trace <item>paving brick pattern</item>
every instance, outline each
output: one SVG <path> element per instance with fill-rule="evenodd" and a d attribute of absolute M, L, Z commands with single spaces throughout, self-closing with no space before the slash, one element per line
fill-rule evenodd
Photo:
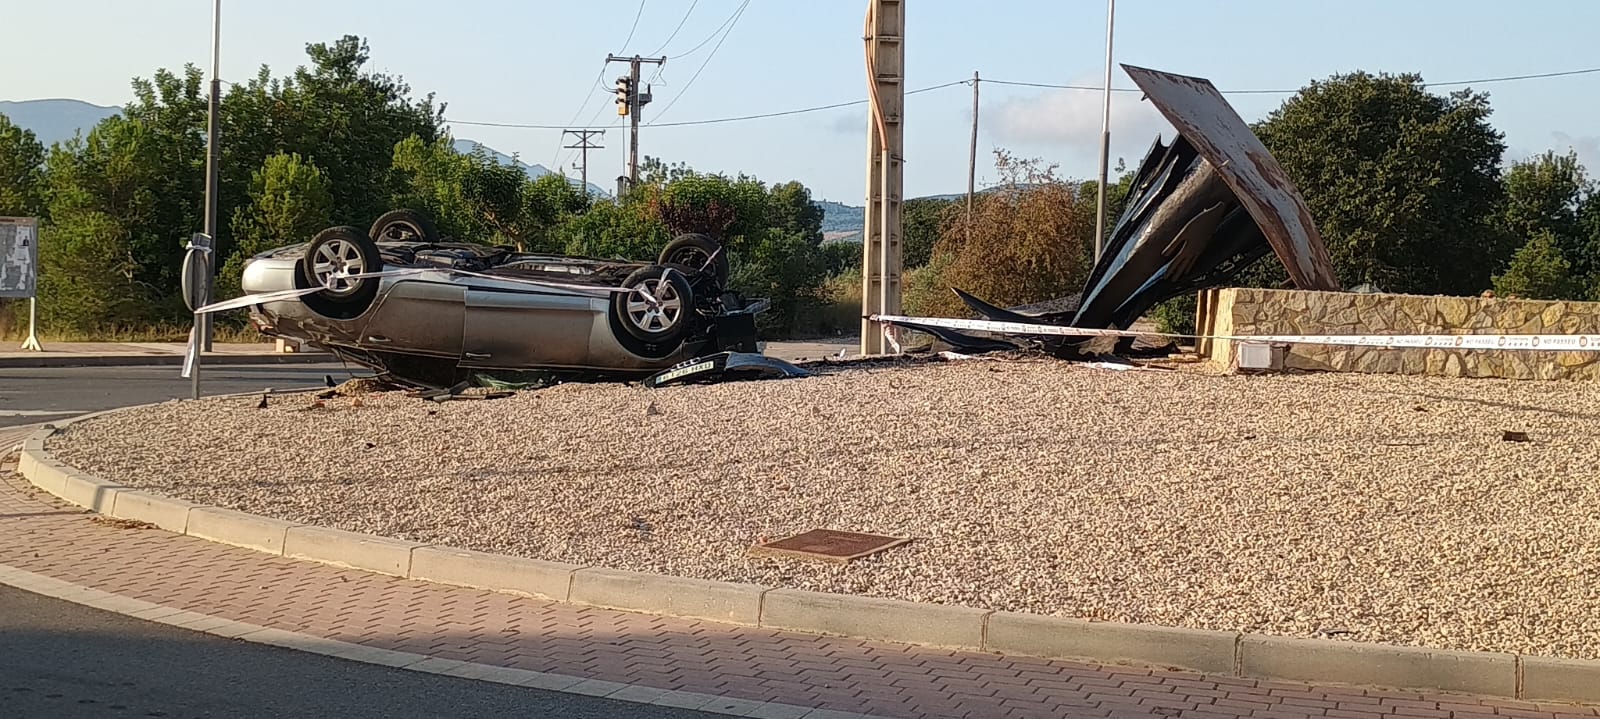
<path fill-rule="evenodd" d="M 6 467 L 0 472 L 0 563 L 108 592 L 208 615 L 370 646 L 452 659 L 651 687 L 889 717 L 1014 717 L 1342 719 L 1560 719 L 1598 716 L 1595 707 L 1528 703 L 1454 695 L 1339 688 L 971 653 L 800 634 L 590 608 L 420 582 L 280 558 L 152 529 L 122 528 L 38 492 Z"/>

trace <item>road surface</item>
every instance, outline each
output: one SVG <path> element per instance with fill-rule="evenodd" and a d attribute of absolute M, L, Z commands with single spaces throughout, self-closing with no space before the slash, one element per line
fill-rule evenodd
<path fill-rule="evenodd" d="M 489 717 L 600 719 L 712 719 L 718 715 L 495 684 L 382 667 L 187 631 L 0 586 L 0 717 L 82 719 L 166 717 L 172 719 L 208 719 L 214 717 L 338 717 L 342 719 L 460 718 Z"/>
<path fill-rule="evenodd" d="M 181 377 L 178 365 L 134 367 L 10 368 L 0 368 L 0 428 L 58 420 L 89 412 L 191 397 L 191 380 Z M 259 391 L 269 387 L 279 390 L 322 385 L 324 376 L 331 375 L 337 383 L 355 376 L 370 376 L 370 372 L 357 366 L 334 363 L 303 365 L 276 364 L 202 367 L 202 393 L 207 395 Z"/>

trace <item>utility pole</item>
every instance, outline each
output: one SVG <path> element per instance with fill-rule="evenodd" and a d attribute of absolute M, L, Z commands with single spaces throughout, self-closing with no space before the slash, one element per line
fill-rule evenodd
<path fill-rule="evenodd" d="M 865 31 L 870 110 L 869 109 L 866 203 L 863 242 L 863 317 L 859 349 L 862 355 L 885 355 L 885 347 L 898 352 L 891 327 L 877 325 L 868 318 L 875 314 L 899 314 L 901 310 L 902 236 L 903 207 L 902 202 L 904 149 L 902 119 L 904 104 L 904 9 L 902 0 L 869 0 Z"/>
<path fill-rule="evenodd" d="M 641 93 L 639 89 L 641 74 L 641 65 L 646 63 L 662 66 L 668 60 L 665 56 L 658 58 L 643 58 L 637 55 L 631 57 L 618 57 L 608 53 L 607 62 L 629 62 L 630 72 L 628 76 L 618 78 L 616 84 L 618 116 L 630 116 L 630 136 L 628 162 L 628 175 L 630 188 L 638 183 L 638 136 L 641 108 L 653 100 L 649 87 Z"/>
<path fill-rule="evenodd" d="M 603 145 L 591 144 L 590 139 L 596 135 L 603 137 L 606 131 L 602 129 L 597 130 L 591 129 L 578 129 L 576 130 L 563 130 L 563 137 L 569 134 L 578 136 L 577 144 L 565 145 L 565 149 L 577 149 L 581 151 L 580 169 L 584 192 L 588 193 L 587 171 L 588 167 L 587 156 L 589 150 L 603 149 Z"/>
<path fill-rule="evenodd" d="M 968 231 L 970 237 L 972 216 L 975 188 L 975 171 L 978 139 L 979 117 L 979 90 L 980 80 L 979 73 L 975 69 L 972 81 L 973 90 L 971 138 L 969 152 L 969 173 L 966 204 Z"/>

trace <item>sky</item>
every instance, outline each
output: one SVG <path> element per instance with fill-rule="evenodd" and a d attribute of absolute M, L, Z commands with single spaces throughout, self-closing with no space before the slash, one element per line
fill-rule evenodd
<path fill-rule="evenodd" d="M 306 62 L 304 45 L 354 33 L 370 42 L 373 68 L 405 78 L 416 94 L 434 93 L 445 105 L 451 133 L 575 176 L 575 159 L 557 130 L 476 126 L 466 122 L 608 127 L 601 150 L 590 153 L 590 181 L 609 187 L 624 170 L 626 138 L 609 89 L 626 64 L 605 65 L 607 53 L 667 55 L 659 74 L 646 65 L 655 100 L 644 108 L 643 121 L 673 123 L 760 114 L 860 100 L 867 95 L 862 29 L 867 0 L 558 0 L 422 2 L 418 0 L 222 0 L 221 77 L 241 81 L 266 64 L 279 76 Z M 1356 70 L 1420 73 L 1428 83 L 1600 68 L 1590 35 L 1600 23 L 1600 4 L 1579 0 L 1340 0 L 1120 0 L 1115 15 L 1114 61 L 1210 79 L 1220 90 L 1296 89 L 1313 80 Z M 0 44 L 0 99 L 72 98 L 118 106 L 130 100 L 129 80 L 164 68 L 210 67 L 211 0 L 17 0 L 5 9 L 6 41 Z M 1105 0 L 910 0 L 907 4 L 907 88 L 916 89 L 969 79 L 975 70 L 989 80 L 1098 86 L 1104 77 L 1106 10 Z M 770 183 L 799 179 L 819 198 L 860 205 L 865 194 L 866 109 L 854 106 L 768 119 L 641 129 L 640 153 L 707 171 L 750 174 Z M 1058 164 L 1063 175 L 1087 179 L 1098 173 L 1101 93 L 981 83 L 978 184 L 992 183 L 994 149 Z M 1472 86 L 1491 95 L 1492 122 L 1506 134 L 1508 160 L 1571 147 L 1593 168 L 1600 162 L 1600 73 Z M 906 196 L 962 192 L 966 185 L 972 101 L 970 85 L 956 85 L 906 97 Z M 1116 93 L 1112 101 L 1112 161 L 1136 165 L 1158 134 L 1170 138 L 1173 131 L 1137 93 Z M 1228 96 L 1247 122 L 1265 116 L 1290 95 L 1283 93 Z M 1132 87 L 1119 68 L 1113 84 Z"/>

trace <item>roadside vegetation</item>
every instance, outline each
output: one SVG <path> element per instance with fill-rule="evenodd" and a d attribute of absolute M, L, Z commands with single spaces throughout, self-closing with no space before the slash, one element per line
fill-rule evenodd
<path fill-rule="evenodd" d="M 307 45 L 308 64 L 280 77 L 263 67 L 254 79 L 230 87 L 222 103 L 218 298 L 237 296 L 239 268 L 253 253 L 303 240 L 331 224 L 365 227 L 388 208 L 413 207 L 431 213 L 443 233 L 457 239 L 600 257 L 647 259 L 675 234 L 702 231 L 728 247 L 736 289 L 774 300 L 761 328 L 772 339 L 856 333 L 860 322 L 861 245 L 851 242 L 823 243 L 822 211 L 803 184 L 707 173 L 647 157 L 640 184 L 621 198 L 594 197 L 557 174 L 534 179 L 482 151 L 459 153 L 444 128 L 443 104 L 370 67 L 365 42 L 349 35 L 331 44 Z M 1254 127 L 1305 195 L 1345 287 L 1368 285 L 1390 292 L 1600 300 L 1600 195 L 1575 153 L 1550 152 L 1506 163 L 1503 135 L 1491 125 L 1488 94 L 1466 90 L 1444 95 L 1428 92 L 1420 76 L 1353 73 L 1312 82 Z M 191 66 L 134 81 L 135 101 L 85 134 L 47 148 L 0 115 L 0 214 L 42 218 L 40 308 L 44 334 L 51 339 L 183 339 L 189 316 L 180 297 L 178 276 L 185 238 L 202 227 L 206 110 L 201 70 Z M 997 149 L 994 162 L 1002 181 L 977 195 L 969 212 L 965 199 L 913 199 L 904 204 L 905 311 L 932 314 L 965 313 L 949 288 L 960 287 L 1001 305 L 1028 304 L 1078 292 L 1092 264 L 1096 185 L 1061 176 L 1054 165 Z M 1193 325 L 1193 297 L 1165 302 L 1150 314 L 1162 329 L 1187 332 Z M 1242 285 L 1275 286 L 1285 281 L 1282 269 L 1270 254 L 1237 281 Z M 26 303 L 0 304 L 0 336 L 16 336 Z M 1107 225 L 1116 220 L 1133 174 L 1119 165 Z M 222 320 L 232 337 L 251 337 L 239 316 Z"/>

